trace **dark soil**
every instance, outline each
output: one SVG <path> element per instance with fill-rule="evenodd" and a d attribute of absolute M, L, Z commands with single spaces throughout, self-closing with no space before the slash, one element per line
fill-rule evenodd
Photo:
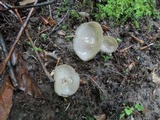
<path fill-rule="evenodd" d="M 37 82 L 43 93 L 41 97 L 36 97 L 28 95 L 24 92 L 19 90 L 14 90 L 13 105 L 8 120 L 84 120 L 93 120 L 95 115 L 106 114 L 106 120 L 119 120 L 119 117 L 122 112 L 127 106 L 131 107 L 138 103 L 145 109 L 139 112 L 135 110 L 130 116 L 125 115 L 124 120 L 156 120 L 160 119 L 160 89 L 157 84 L 153 82 L 152 75 L 153 68 L 157 68 L 155 72 L 160 77 L 160 21 L 147 18 L 140 20 L 140 27 L 138 30 L 131 22 L 127 21 L 124 25 L 114 25 L 113 21 L 109 21 L 107 18 L 99 23 L 104 24 L 109 27 L 109 30 L 103 32 L 104 34 L 108 34 L 116 38 L 120 38 L 122 40 L 119 44 L 118 50 L 111 55 L 107 61 L 102 57 L 107 55 L 99 52 L 94 59 L 87 62 L 84 62 L 77 57 L 72 46 L 72 37 L 67 38 L 67 36 L 73 35 L 77 27 L 82 23 L 93 20 L 91 15 L 88 19 L 76 18 L 68 14 L 65 18 L 62 23 L 59 24 L 52 34 L 48 35 L 54 27 L 44 24 L 40 16 L 47 18 L 50 15 L 48 7 L 37 8 L 30 19 L 27 27 L 32 38 L 36 46 L 46 51 L 55 52 L 60 59 L 59 65 L 62 64 L 69 64 L 79 73 L 81 80 L 86 83 L 81 84 L 77 92 L 73 95 L 67 98 L 59 97 L 54 91 L 54 83 L 49 81 L 44 72 L 38 60 L 35 60 L 36 56 L 32 48 L 28 43 L 27 37 L 24 33 L 17 47 L 25 62 L 29 72 L 35 82 Z M 4 38 L 8 49 L 12 45 L 21 27 L 20 23 L 10 12 L 5 12 L 0 15 L 1 28 L 1 32 Z M 61 11 L 59 15 L 57 15 L 58 9 L 65 8 L 60 2 L 55 4 L 51 5 L 51 12 L 54 20 L 58 23 L 64 16 L 67 10 Z M 50 72 L 54 70 L 57 63 L 57 59 L 50 59 L 44 60 L 43 61 L 46 65 L 47 70 Z M 29 11 L 29 9 L 19 9 L 22 18 L 26 18 Z M 143 45 L 134 40 L 129 33 L 144 41 Z M 44 40 L 39 33 L 39 32 L 45 29 L 48 29 L 44 32 L 48 37 Z M 76 9 L 77 12 L 84 11 L 90 12 L 84 5 L 84 9 Z M 58 34 L 59 29 L 66 32 L 65 36 Z M 142 47 L 154 43 L 154 44 L 143 50 L 139 49 Z M 73 9 L 80 4 L 75 2 L 72 9 Z M 129 48 L 126 51 L 125 48 Z"/>

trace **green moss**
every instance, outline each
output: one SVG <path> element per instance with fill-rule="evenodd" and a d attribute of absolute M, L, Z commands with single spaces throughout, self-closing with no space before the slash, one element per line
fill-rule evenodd
<path fill-rule="evenodd" d="M 102 3 L 97 4 L 98 10 L 98 11 L 95 15 L 96 20 L 103 19 L 106 17 L 109 17 L 109 19 L 114 20 L 117 22 L 119 22 L 124 23 L 126 20 L 131 19 L 133 21 L 134 21 L 141 18 L 145 16 L 157 18 L 159 17 L 160 13 L 156 12 L 156 10 L 154 0 L 102 0 Z"/>

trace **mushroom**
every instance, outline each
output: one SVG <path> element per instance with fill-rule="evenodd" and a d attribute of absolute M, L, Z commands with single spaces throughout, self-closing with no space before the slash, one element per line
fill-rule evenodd
<path fill-rule="evenodd" d="M 118 44 L 115 38 L 114 38 L 110 36 L 104 36 L 103 42 L 101 46 L 100 51 L 110 54 L 115 51 L 117 50 Z"/>
<path fill-rule="evenodd" d="M 55 68 L 54 79 L 55 80 L 54 87 L 55 91 L 59 96 L 66 97 L 73 95 L 78 89 L 80 82 L 80 78 L 78 74 L 71 66 L 64 64 L 62 65 L 60 65 Z"/>
<path fill-rule="evenodd" d="M 73 47 L 75 52 L 80 59 L 84 61 L 88 61 L 92 59 L 99 51 L 103 41 L 103 34 L 102 34 L 103 32 L 100 24 L 96 22 L 86 22 L 88 23 L 84 23 L 80 25 L 77 29 L 75 33 L 75 38 L 73 40 Z"/>

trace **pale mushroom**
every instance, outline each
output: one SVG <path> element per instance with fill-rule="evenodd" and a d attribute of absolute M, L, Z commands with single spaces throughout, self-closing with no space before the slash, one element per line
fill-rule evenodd
<path fill-rule="evenodd" d="M 84 23 L 80 25 L 77 29 L 75 33 L 75 38 L 73 40 L 73 44 L 74 50 L 77 55 L 80 59 L 84 61 L 88 61 L 92 59 L 99 51 L 103 41 L 103 34 L 102 34 L 103 32 L 101 27 L 99 23 L 95 22 L 86 22 L 88 23 Z"/>
<path fill-rule="evenodd" d="M 106 53 L 111 54 L 113 52 L 117 50 L 118 44 L 115 38 L 114 38 L 110 36 L 104 36 L 103 42 L 100 49 L 101 51 Z"/>
<path fill-rule="evenodd" d="M 63 97 L 67 97 L 72 95 L 78 90 L 80 82 L 80 78 L 77 72 L 70 66 L 65 64 L 64 64 L 59 66 L 58 65 L 55 69 L 54 78 L 55 81 L 54 86 L 55 91 L 58 95 Z"/>

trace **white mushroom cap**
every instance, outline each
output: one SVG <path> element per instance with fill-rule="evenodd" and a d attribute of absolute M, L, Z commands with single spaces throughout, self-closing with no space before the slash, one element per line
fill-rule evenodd
<path fill-rule="evenodd" d="M 118 44 L 115 38 L 114 38 L 110 36 L 104 36 L 104 39 L 100 49 L 101 51 L 106 53 L 110 54 L 115 51 L 117 50 Z"/>
<path fill-rule="evenodd" d="M 55 91 L 58 95 L 63 97 L 67 97 L 72 95 L 78 90 L 80 82 L 80 78 L 78 74 L 71 66 L 65 64 L 63 65 L 58 66 L 55 68 L 54 79 L 55 80 L 54 87 Z"/>
<path fill-rule="evenodd" d="M 95 22 L 86 22 L 88 23 L 84 23 L 80 25 L 77 29 L 75 33 L 75 38 L 73 40 L 73 44 L 74 50 L 79 58 L 84 61 L 88 61 L 92 59 L 99 51 L 100 48 L 103 41 L 103 36 L 102 32 L 103 32 L 101 27 L 99 23 Z"/>

